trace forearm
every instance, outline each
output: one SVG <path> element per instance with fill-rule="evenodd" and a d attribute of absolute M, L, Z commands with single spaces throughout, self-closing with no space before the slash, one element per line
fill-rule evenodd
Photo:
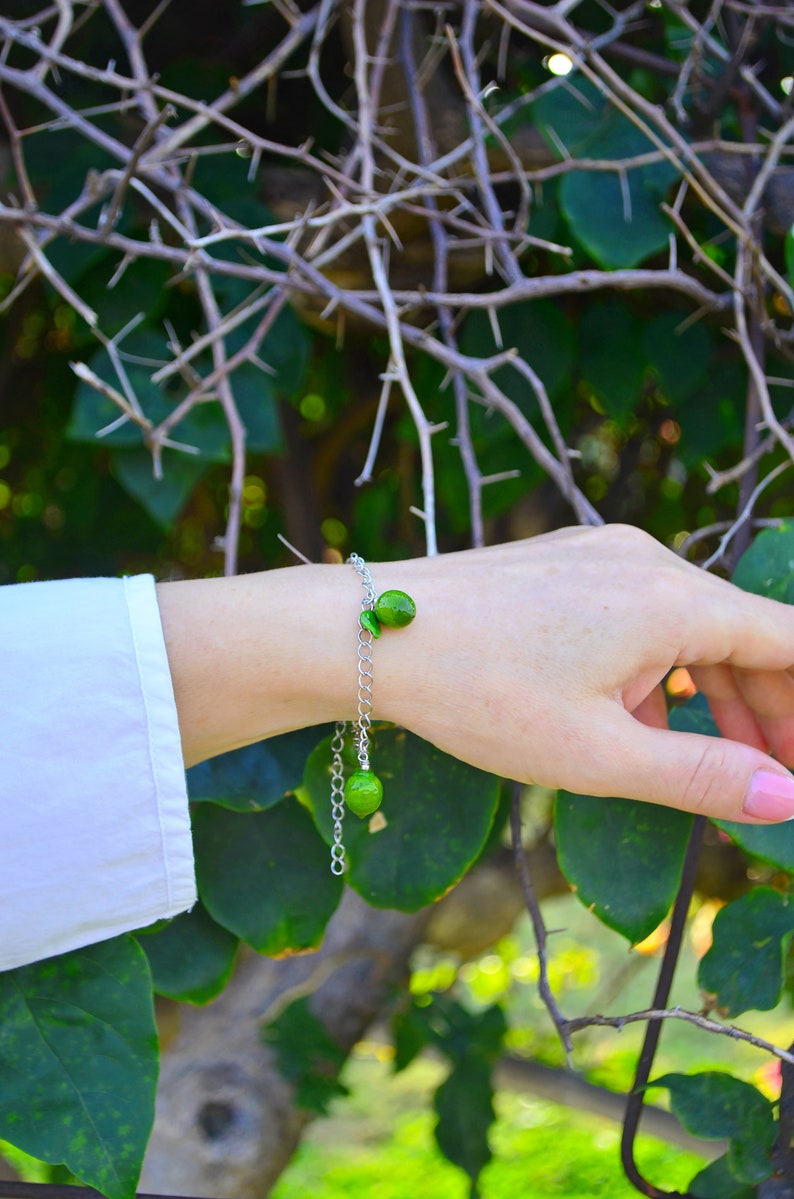
<path fill-rule="evenodd" d="M 330 566 L 303 566 L 228 578 L 158 584 L 157 593 L 176 700 L 185 765 L 292 729 L 352 716 L 355 709 L 355 678 L 351 634 L 356 614 L 356 591 L 349 569 Z"/>
<path fill-rule="evenodd" d="M 637 530 L 613 526 L 600 529 L 569 529 L 523 542 L 425 559 L 370 565 L 377 590 L 404 589 L 416 600 L 417 618 L 408 628 L 386 631 L 373 645 L 373 718 L 396 722 L 464 761 L 505 777 L 597 795 L 619 795 L 665 803 L 725 818 L 779 819 L 794 812 L 794 781 L 781 764 L 794 762 L 794 608 L 746 594 L 682 561 Z M 167 584 L 158 589 L 186 764 L 275 734 L 326 721 L 355 718 L 357 707 L 356 624 L 362 598 L 361 584 L 349 566 L 301 566 L 238 578 Z M 661 682 L 673 666 L 692 666 L 726 740 L 667 732 Z M 765 799 L 742 807 L 760 787 Z"/>

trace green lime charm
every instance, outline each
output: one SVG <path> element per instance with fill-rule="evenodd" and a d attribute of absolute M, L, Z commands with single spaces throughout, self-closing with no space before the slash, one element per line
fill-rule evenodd
<path fill-rule="evenodd" d="M 347 780 L 344 786 L 344 798 L 349 809 L 356 815 L 362 818 L 372 814 L 380 805 L 383 795 L 383 787 L 378 777 L 370 770 L 357 769 Z"/>
<path fill-rule="evenodd" d="M 369 631 L 374 638 L 379 638 L 381 634 L 381 625 L 375 613 L 370 609 L 364 609 L 359 616 L 359 623 L 363 629 Z"/>
<path fill-rule="evenodd" d="M 398 590 L 389 590 L 382 593 L 376 601 L 374 611 L 379 622 L 383 625 L 393 628 L 403 628 L 412 622 L 416 615 L 416 605 L 413 599 L 405 592 Z"/>

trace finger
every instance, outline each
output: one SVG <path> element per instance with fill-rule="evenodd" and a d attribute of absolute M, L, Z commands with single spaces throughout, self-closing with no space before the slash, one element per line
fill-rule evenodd
<path fill-rule="evenodd" d="M 769 751 L 786 765 L 794 765 L 794 681 L 787 671 L 761 671 L 753 672 L 734 670 L 724 665 L 694 668 L 692 674 L 697 686 L 707 696 L 712 714 L 723 736 Z"/>
<path fill-rule="evenodd" d="M 667 706 L 664 692 L 661 686 L 657 686 L 651 692 L 639 705 L 632 710 L 632 715 L 635 719 L 648 726 L 660 729 L 666 729 L 668 725 Z"/>
<path fill-rule="evenodd" d="M 734 676 L 737 687 L 747 705 L 755 714 L 769 748 L 776 757 L 785 762 L 791 762 L 794 754 L 794 681 L 787 671 L 753 671 L 734 670 Z"/>
<path fill-rule="evenodd" d="M 747 703 L 740 690 L 733 670 L 725 664 L 708 667 L 693 668 L 691 672 L 695 684 L 708 700 L 710 711 L 723 737 L 742 742 L 763 751 L 769 750 L 769 743 L 756 716 Z"/>
<path fill-rule="evenodd" d="M 794 606 L 744 592 L 726 581 L 708 575 L 710 593 L 701 595 L 698 602 L 687 604 L 685 616 L 690 644 L 688 648 L 689 661 L 681 661 L 681 665 L 690 666 L 723 662 L 750 671 L 774 671 L 790 669 L 794 664 Z"/>
<path fill-rule="evenodd" d="M 769 717 L 773 719 L 794 715 L 794 681 L 786 670 L 761 670 L 751 671 L 734 669 L 733 673 L 735 685 L 750 708 L 761 718 Z"/>
<path fill-rule="evenodd" d="M 593 754 L 592 768 L 598 788 L 593 794 L 610 794 L 667 805 L 711 817 L 755 823 L 770 823 L 794 817 L 794 778 L 776 761 L 752 746 L 727 739 L 658 729 L 642 724 L 617 705 L 613 703 L 592 726 L 594 738 L 590 748 L 598 747 L 597 757 Z"/>
<path fill-rule="evenodd" d="M 789 767 L 794 766 L 794 717 L 784 717 L 779 719 L 769 718 L 764 718 L 759 721 L 764 736 L 771 752 L 780 762 Z"/>

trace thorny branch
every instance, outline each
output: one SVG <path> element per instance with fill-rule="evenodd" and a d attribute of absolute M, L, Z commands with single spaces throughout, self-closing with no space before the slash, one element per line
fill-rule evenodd
<path fill-rule="evenodd" d="M 433 420 L 413 381 L 413 351 L 420 349 L 444 367 L 454 392 L 460 452 L 469 491 L 473 541 L 483 542 L 482 477 L 476 463 L 468 413 L 482 402 L 509 422 L 532 458 L 551 476 L 580 521 L 600 521 L 575 478 L 570 451 L 540 376 L 526 352 L 515 352 L 513 367 L 534 389 L 546 432 L 542 436 L 494 379 L 500 358 L 474 359 L 460 351 L 455 332 L 467 312 L 486 310 L 499 343 L 498 313 L 514 302 L 588 294 L 598 288 L 678 294 L 692 302 L 694 315 L 733 313 L 733 334 L 743 349 L 769 435 L 790 456 L 794 442 L 774 411 L 762 368 L 750 347 L 745 312 L 769 287 L 794 300 L 753 223 L 766 188 L 790 150 L 794 123 L 743 64 L 739 73 L 765 112 L 781 124 L 755 151 L 754 183 L 740 206 L 708 168 L 716 144 L 689 140 L 661 110 L 636 92 L 607 62 L 613 44 L 625 58 L 627 33 L 645 6 L 631 5 L 595 37 L 574 24 L 577 6 L 542 7 L 525 0 L 487 4 L 506 32 L 571 56 L 575 71 L 558 86 L 576 87 L 577 76 L 588 79 L 647 137 L 650 153 L 619 161 L 582 159 L 563 151 L 562 162 L 539 136 L 529 150 L 501 128 L 531 97 L 483 103 L 481 9 L 473 0 L 435 45 L 409 7 L 361 0 L 341 21 L 356 89 L 353 107 L 332 96 L 323 79 L 330 29 L 341 19 L 333 0 L 326 0 L 304 12 L 281 6 L 282 31 L 260 61 L 211 100 L 167 89 L 148 66 L 145 50 L 162 9 L 136 30 L 120 0 L 103 0 L 119 39 L 118 63 L 85 59 L 79 34 L 92 11 L 66 5 L 41 11 L 39 20 L 0 18 L 0 108 L 24 203 L 5 198 L 0 218 L 21 236 L 27 253 L 9 304 L 38 273 L 94 328 L 100 319 L 56 268 L 47 247 L 63 238 L 106 246 L 123 254 L 122 270 L 139 259 L 158 259 L 198 288 L 205 328 L 178 350 L 166 338 L 155 380 L 183 377 L 210 353 L 211 366 L 175 408 L 183 420 L 195 403 L 220 402 L 232 433 L 234 480 L 244 476 L 244 430 L 235 416 L 235 368 L 257 359 L 258 341 L 249 341 L 243 354 L 228 349 L 228 337 L 274 303 L 268 295 L 384 329 L 389 345 L 381 418 L 387 397 L 400 394 L 417 428 L 422 468 L 420 513 L 429 553 L 436 549 Z M 544 273 L 526 269 L 527 216 L 542 180 L 580 170 L 618 171 L 622 179 L 654 158 L 667 161 L 737 243 L 737 268 L 732 278 L 704 255 L 677 206 L 673 211 L 681 243 L 667 266 L 602 271 L 570 269 L 567 247 L 540 241 L 556 264 Z M 222 140 L 212 153 L 234 154 L 245 145 L 254 176 L 266 158 L 288 160 L 312 178 L 314 201 L 284 218 L 246 228 L 204 194 L 192 179 L 209 131 Z M 347 129 L 344 157 L 335 163 L 313 153 L 310 144 L 281 144 L 235 118 L 234 111 L 277 79 L 302 48 L 308 55 L 307 75 L 324 107 Z M 119 165 L 89 174 L 82 193 L 64 211 L 48 211 L 37 197 L 27 166 L 27 146 L 50 129 L 69 127 Z M 689 77 L 699 76 L 702 57 L 730 62 L 715 25 L 701 26 L 673 0 L 669 5 L 694 35 L 671 110 L 684 111 Z M 407 220 L 424 223 L 433 269 L 424 286 L 406 286 L 400 229 Z M 250 284 L 250 299 L 226 313 L 214 298 L 213 279 L 234 278 Z M 365 248 L 369 269 L 355 286 L 338 284 L 334 270 L 359 244 Z M 96 89 L 97 105 L 71 106 L 60 83 L 67 76 Z M 447 93 L 457 93 L 458 116 L 441 124 L 434 109 L 444 68 Z M 234 566 L 235 501 L 224 542 L 228 571 Z M 518 190 L 516 210 L 504 209 L 499 189 L 511 178 Z M 456 287 L 456 259 L 472 262 L 462 277 L 478 278 L 477 287 Z M 36 102 L 49 119 L 25 122 L 23 97 Z M 110 124 L 106 116 L 138 111 L 142 126 Z M 376 426 L 361 480 L 375 470 L 379 434 Z M 151 215 L 137 226 L 122 218 L 134 207 Z M 764 19 L 785 21 L 784 9 L 766 5 Z M 767 321 L 765 337 L 784 339 L 786 331 Z M 240 246 L 240 254 L 215 254 L 219 242 Z M 158 468 L 160 436 L 155 428 L 150 445 Z M 401 69 L 404 78 L 396 104 L 394 76 Z M 424 35 L 428 67 L 416 57 Z"/>
<path fill-rule="evenodd" d="M 591 1027 L 610 1027 L 620 1031 L 629 1024 L 676 1020 L 688 1023 L 704 1031 L 748 1044 L 774 1056 L 790 1065 L 794 1065 L 794 1054 L 789 1050 L 779 1047 L 768 1041 L 733 1025 L 722 1024 L 701 1014 L 677 1007 L 662 1009 L 648 1009 L 617 1016 L 592 1015 L 568 1020 L 564 1026 L 570 1034 Z"/>

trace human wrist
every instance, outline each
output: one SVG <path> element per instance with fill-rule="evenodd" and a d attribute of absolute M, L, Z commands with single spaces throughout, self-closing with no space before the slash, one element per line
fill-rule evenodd
<path fill-rule="evenodd" d="M 157 593 L 173 684 L 186 765 L 292 729 L 355 715 L 355 677 L 350 647 L 356 612 L 356 597 L 346 568 L 308 565 L 233 577 L 158 584 Z"/>

